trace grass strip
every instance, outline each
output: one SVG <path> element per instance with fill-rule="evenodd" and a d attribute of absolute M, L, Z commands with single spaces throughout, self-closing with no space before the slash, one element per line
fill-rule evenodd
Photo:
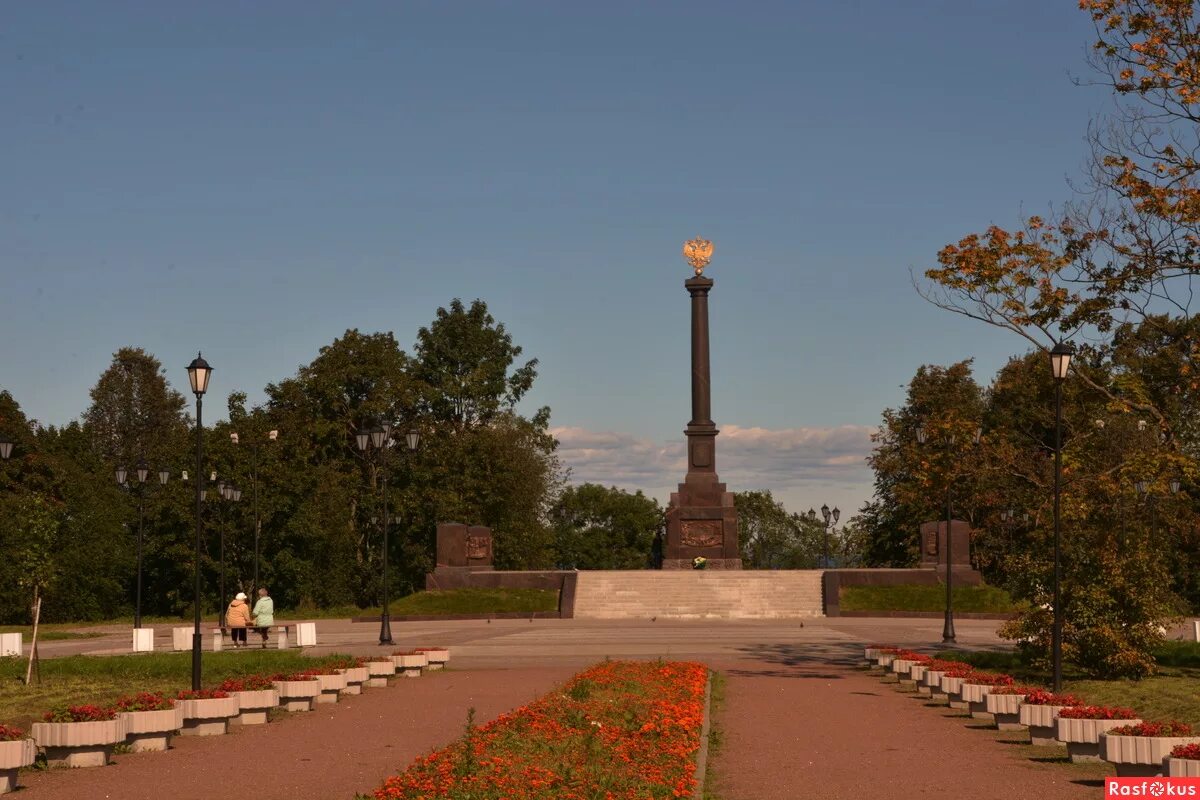
<path fill-rule="evenodd" d="M 475 726 L 471 712 L 464 735 L 452 745 L 415 761 L 406 771 L 390 778 L 371 797 L 382 800 L 639 800 L 690 797 L 695 789 L 695 757 L 699 748 L 707 668 L 696 662 L 604 662 L 580 673 L 554 692 L 480 727 Z"/>
<path fill-rule="evenodd" d="M 849 586 L 841 588 L 839 596 L 840 609 L 850 611 L 865 611 L 938 612 L 944 610 L 946 593 L 943 585 L 927 585 L 861 586 Z M 976 613 L 1008 613 L 1017 611 L 1020 607 L 1004 589 L 986 585 L 973 586 L 958 586 L 952 590 L 954 607 L 956 611 Z"/>
<path fill-rule="evenodd" d="M 1156 651 L 1157 674 L 1141 680 L 1101 680 L 1089 678 L 1070 665 L 1064 665 L 1064 692 L 1076 695 L 1090 704 L 1132 707 L 1149 720 L 1177 720 L 1200 726 L 1200 665 L 1200 650 L 1200 642 L 1167 642 Z M 1048 672 L 1027 667 L 1015 652 L 973 651 L 948 650 L 937 653 L 935 657 L 965 662 L 986 670 L 1011 674 L 1019 683 L 1049 686 L 1051 677 Z"/>
<path fill-rule="evenodd" d="M 191 653 L 185 652 L 96 657 L 92 656 L 75 656 L 40 660 L 41 681 L 24 685 L 25 659 L 0 658 L 0 723 L 26 728 L 51 707 L 62 704 L 91 704 L 107 706 L 123 695 L 144 691 L 173 693 L 191 686 Z M 252 650 L 245 652 L 203 653 L 203 686 L 211 687 L 230 677 L 296 671 L 347 656 L 335 655 L 312 658 L 295 651 Z"/>

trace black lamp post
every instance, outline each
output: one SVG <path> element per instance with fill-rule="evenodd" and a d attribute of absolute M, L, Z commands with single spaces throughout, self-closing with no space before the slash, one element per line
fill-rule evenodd
<path fill-rule="evenodd" d="M 359 450 L 365 454 L 371 446 L 379 452 L 383 501 L 382 518 L 383 547 L 382 564 L 383 598 L 379 639 L 380 645 L 393 645 L 390 624 L 390 598 L 388 569 L 389 533 L 390 523 L 387 504 L 387 452 L 391 443 L 394 428 L 391 423 L 385 422 L 368 429 L 359 430 L 355 435 L 356 443 Z M 420 433 L 412 428 L 405 435 L 406 445 L 409 452 L 413 452 L 419 447 Z"/>
<path fill-rule="evenodd" d="M 201 652 L 202 638 L 200 626 L 201 620 L 200 566 L 202 537 L 203 455 L 202 398 L 207 390 L 212 369 L 199 353 L 187 368 L 191 388 L 196 398 L 196 487 L 195 506 L 196 522 L 194 552 L 194 573 L 193 577 L 194 599 L 194 624 L 192 654 L 192 689 L 198 691 L 201 687 Z"/>
<path fill-rule="evenodd" d="M 260 540 L 261 532 L 261 520 L 259 508 L 258 473 L 258 456 L 259 442 L 253 440 L 251 444 L 252 464 L 251 476 L 254 522 L 254 565 L 251 598 L 259 587 Z M 275 442 L 278 437 L 278 430 L 273 429 L 268 432 L 267 436 L 268 442 Z M 239 435 L 235 431 L 229 435 L 234 445 L 239 445 Z"/>
<path fill-rule="evenodd" d="M 0 434 L 0 460 L 8 460 L 11 456 L 14 446 L 14 442 L 4 435 Z"/>
<path fill-rule="evenodd" d="M 135 467 L 135 474 L 137 482 L 138 518 L 136 591 L 134 628 L 139 630 L 141 626 L 143 572 L 144 512 L 144 504 L 146 485 L 150 472 L 149 466 L 143 457 Z M 116 482 L 123 488 L 127 488 L 127 482 L 128 472 L 124 466 L 118 466 L 115 471 Z M 168 483 L 170 472 L 164 468 L 157 471 L 158 484 L 163 487 Z"/>
<path fill-rule="evenodd" d="M 823 518 L 824 524 L 823 552 L 822 557 L 822 566 L 825 570 L 829 568 L 829 540 L 830 528 L 836 525 L 840 517 L 840 511 L 838 508 L 830 509 L 827 504 L 823 504 L 820 511 Z M 815 514 L 810 510 L 810 516 L 815 518 Z"/>
<path fill-rule="evenodd" d="M 1051 369 L 1055 384 L 1055 464 L 1054 487 L 1054 546 L 1052 649 L 1053 691 L 1060 692 L 1062 688 L 1062 660 L 1063 614 L 1061 599 L 1061 513 L 1062 437 L 1062 388 L 1067 375 L 1074 350 L 1064 342 L 1058 342 L 1050 352 Z"/>
<path fill-rule="evenodd" d="M 953 545 L 952 526 L 953 516 L 952 493 L 953 484 L 951 458 L 953 445 L 956 437 L 949 433 L 944 440 L 947 458 L 945 483 L 946 497 L 946 531 L 945 535 L 946 547 L 946 596 L 944 613 L 943 644 L 952 644 L 956 642 L 953 608 Z M 928 435 L 926 427 L 921 424 L 916 430 L 917 444 L 925 445 Z M 977 427 L 972 438 L 975 445 L 980 443 L 983 428 Z"/>

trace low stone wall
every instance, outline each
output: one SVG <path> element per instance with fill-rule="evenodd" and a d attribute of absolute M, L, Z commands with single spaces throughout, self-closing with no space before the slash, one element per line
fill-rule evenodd
<path fill-rule="evenodd" d="M 831 617 L 847 615 L 840 611 L 840 589 L 844 586 L 887 586 L 910 585 L 935 585 L 943 583 L 944 568 L 864 568 L 825 570 L 823 578 L 823 596 L 825 615 Z M 953 575 L 954 584 L 959 586 L 978 585 L 982 579 L 980 573 L 974 570 L 955 568 Z M 852 612 L 856 616 L 886 616 L 887 612 Z"/>
<path fill-rule="evenodd" d="M 518 571 L 499 571 L 490 569 L 448 567 L 441 566 L 426 575 L 426 590 L 451 590 L 469 588 L 510 589 L 540 589 L 557 591 L 559 595 L 559 607 L 557 612 L 544 612 L 530 613 L 514 612 L 514 618 L 568 618 L 573 617 L 576 579 L 577 572 L 572 570 Z M 503 614 L 473 616 L 469 618 L 507 618 Z M 447 619 L 450 617 L 440 616 L 436 619 Z"/>

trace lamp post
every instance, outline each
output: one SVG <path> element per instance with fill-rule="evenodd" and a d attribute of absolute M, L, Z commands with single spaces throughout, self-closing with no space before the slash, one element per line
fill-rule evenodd
<path fill-rule="evenodd" d="M 141 626 L 143 572 L 144 512 L 144 503 L 147 479 L 151 470 L 143 457 L 136 466 L 135 471 L 137 482 L 138 518 L 136 591 L 134 628 L 139 630 Z M 115 471 L 116 482 L 123 488 L 128 488 L 127 483 L 128 472 L 124 466 L 118 466 Z M 168 483 L 170 474 L 167 469 L 160 469 L 157 473 L 159 485 L 164 486 Z"/>
<path fill-rule="evenodd" d="M 390 446 L 394 429 L 390 422 L 379 423 L 368 429 L 360 429 L 355 435 L 357 447 L 365 455 L 372 446 L 379 454 L 383 502 L 382 517 L 382 534 L 383 543 L 382 566 L 383 598 L 379 639 L 380 645 L 393 645 L 390 624 L 390 600 L 388 570 L 389 533 L 390 523 L 387 504 L 387 451 Z M 416 451 L 419 446 L 420 434 L 416 429 L 410 429 L 405 435 L 406 446 L 409 452 Z"/>
<path fill-rule="evenodd" d="M 212 370 L 209 364 L 199 354 L 187 367 L 191 388 L 196 398 L 196 483 L 195 506 L 196 524 L 195 529 L 193 586 L 194 592 L 194 624 L 192 650 L 192 689 L 198 691 L 201 687 L 201 652 L 200 569 L 202 534 L 203 464 L 202 397 L 207 390 Z"/>
<path fill-rule="evenodd" d="M 8 460 L 11 456 L 14 446 L 14 442 L 9 438 L 1 434 L 0 435 L 0 460 Z"/>
<path fill-rule="evenodd" d="M 945 535 L 946 547 L 945 551 L 946 561 L 946 593 L 942 644 L 952 644 L 956 642 L 953 608 L 953 539 L 952 532 L 953 510 L 953 481 L 951 459 L 952 451 L 956 438 L 954 434 L 947 434 L 943 443 L 945 447 L 947 460 L 946 465 L 945 489 L 946 493 L 946 531 Z M 928 437 L 928 432 L 925 426 L 921 424 L 916 431 L 918 444 L 924 445 Z M 973 444 L 977 446 L 981 442 L 982 428 L 976 427 L 972 439 Z"/>
<path fill-rule="evenodd" d="M 1074 350 L 1064 342 L 1058 342 L 1050 352 L 1051 369 L 1055 385 L 1055 461 L 1053 519 L 1054 535 L 1053 554 L 1054 558 L 1053 591 L 1052 652 L 1053 690 L 1060 693 L 1062 686 L 1062 659 L 1063 613 L 1061 601 L 1061 513 L 1062 437 L 1062 391 Z"/>
<path fill-rule="evenodd" d="M 831 510 L 827 504 L 823 504 L 820 511 L 824 521 L 824 534 L 823 543 L 822 566 L 825 570 L 829 568 L 829 538 L 830 528 L 836 525 L 840 517 L 840 510 L 836 507 Z M 810 516 L 815 517 L 815 515 L 810 510 Z"/>
<path fill-rule="evenodd" d="M 261 519 L 259 509 L 258 474 L 258 456 L 259 442 L 253 440 L 251 444 L 252 464 L 251 476 L 254 522 L 254 566 L 251 598 L 259 587 L 260 540 L 261 532 Z M 267 434 L 268 442 L 275 442 L 278 437 L 278 430 L 272 429 Z M 237 432 L 230 433 L 231 440 L 234 445 L 239 445 L 239 436 Z"/>

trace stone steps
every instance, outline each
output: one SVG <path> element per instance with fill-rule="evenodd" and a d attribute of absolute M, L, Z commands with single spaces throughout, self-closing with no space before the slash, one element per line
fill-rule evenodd
<path fill-rule="evenodd" d="M 610 619 L 655 617 L 685 619 L 765 619 L 823 617 L 821 570 L 771 571 L 646 571 L 583 571 L 578 573 L 573 614 L 577 618 Z"/>

